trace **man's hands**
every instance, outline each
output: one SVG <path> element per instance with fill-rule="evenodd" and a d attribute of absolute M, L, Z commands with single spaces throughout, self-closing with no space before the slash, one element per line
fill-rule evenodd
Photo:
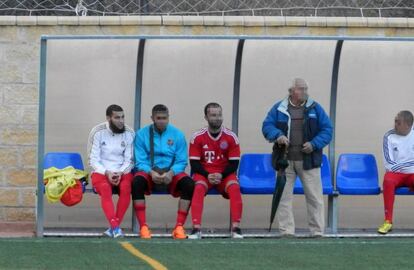
<path fill-rule="evenodd" d="M 289 146 L 289 140 L 286 136 L 282 135 L 283 136 L 279 136 L 276 141 L 278 144 L 278 145 L 282 146 L 281 145 Z"/>
<path fill-rule="evenodd" d="M 306 154 L 309 154 L 313 152 L 315 150 L 310 142 L 305 142 L 302 147 L 302 152 Z M 288 147 L 290 142 L 289 143 L 289 139 L 285 136 L 283 135 L 279 137 L 278 137 L 276 141 L 278 145 L 284 145 Z"/>
<path fill-rule="evenodd" d="M 119 184 L 123 173 L 121 172 L 116 172 L 106 171 L 105 174 L 109 182 L 114 186 L 118 186 Z"/>
<path fill-rule="evenodd" d="M 167 185 L 170 184 L 174 175 L 173 171 L 171 170 L 162 174 L 160 174 L 157 172 L 151 169 L 150 174 L 155 184 L 163 184 Z"/>
<path fill-rule="evenodd" d="M 174 175 L 173 171 L 171 170 L 169 170 L 169 171 L 162 174 L 161 176 L 163 179 L 163 183 L 166 185 L 170 184 Z"/>
<path fill-rule="evenodd" d="M 163 177 L 161 177 L 161 175 L 157 172 L 153 170 L 151 170 L 150 173 L 150 175 L 152 179 L 155 184 L 162 184 L 163 182 Z"/>
<path fill-rule="evenodd" d="M 174 175 L 173 171 L 171 170 L 162 174 L 160 174 L 157 172 L 153 170 L 150 171 L 150 175 L 155 184 L 163 184 L 167 185 L 170 184 Z M 105 174 L 109 182 L 114 186 L 118 186 L 120 182 L 121 178 L 123 174 L 122 172 L 116 172 L 106 171 Z"/>
<path fill-rule="evenodd" d="M 215 185 L 219 184 L 222 180 L 222 174 L 220 173 L 212 173 L 208 175 L 208 180 L 210 184 Z"/>
<path fill-rule="evenodd" d="M 309 142 L 307 142 L 303 144 L 302 152 L 306 154 L 310 154 L 314 150 L 312 144 Z"/>

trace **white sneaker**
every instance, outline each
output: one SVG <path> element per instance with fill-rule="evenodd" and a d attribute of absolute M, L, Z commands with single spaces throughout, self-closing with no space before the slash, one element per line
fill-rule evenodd
<path fill-rule="evenodd" d="M 231 234 L 231 238 L 236 239 L 242 239 L 245 237 L 242 234 L 241 229 L 239 227 L 235 227 L 234 229 L 233 227 Z"/>
<path fill-rule="evenodd" d="M 118 227 L 116 227 L 115 229 L 114 227 L 113 233 L 113 237 L 116 238 L 120 238 L 124 237 L 124 235 L 122 229 Z"/>
<path fill-rule="evenodd" d="M 188 239 L 197 240 L 195 239 L 200 239 L 202 238 L 201 234 L 201 230 L 197 228 L 193 228 L 192 232 L 190 232 L 192 233 L 188 235 Z"/>
<path fill-rule="evenodd" d="M 280 233 L 280 238 L 287 238 L 285 239 L 295 238 L 296 236 L 295 234 L 289 233 Z"/>
<path fill-rule="evenodd" d="M 108 237 L 113 238 L 113 230 L 110 228 L 108 228 L 104 233 L 103 231 L 103 235 Z"/>
<path fill-rule="evenodd" d="M 323 233 L 319 232 L 314 232 L 310 234 L 309 237 L 312 238 L 322 238 L 323 237 Z"/>

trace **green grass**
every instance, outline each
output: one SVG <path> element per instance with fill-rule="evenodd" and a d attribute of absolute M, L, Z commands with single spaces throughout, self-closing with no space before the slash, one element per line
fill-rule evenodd
<path fill-rule="evenodd" d="M 169 269 L 183 270 L 188 269 L 239 269 L 308 269 L 376 269 L 413 269 L 412 255 L 414 244 L 414 239 L 380 239 L 248 239 L 244 240 L 216 239 L 204 239 L 200 241 L 175 241 L 167 239 L 154 239 L 147 241 L 136 239 L 126 239 L 120 241 L 128 241 L 141 252 L 160 262 Z M 118 240 L 106 239 L 46 238 L 44 239 L 0 239 L 0 269 L 144 269 L 152 269 L 150 266 L 121 247 Z"/>

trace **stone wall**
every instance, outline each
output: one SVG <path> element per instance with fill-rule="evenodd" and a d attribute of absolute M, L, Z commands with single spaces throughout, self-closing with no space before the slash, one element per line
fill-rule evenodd
<path fill-rule="evenodd" d="M 60 16 L 76 16 L 75 8 L 81 2 L 80 11 L 87 11 L 87 15 L 190 15 L 229 16 L 233 15 L 242 16 L 322 16 L 337 17 L 341 16 L 348 17 L 354 16 L 359 17 L 413 17 L 414 13 L 412 0 L 385 0 L 381 1 L 369 0 L 326 0 L 322 1 L 312 0 L 287 0 L 281 1 L 247 0 L 240 1 L 230 0 L 218 0 L 214 1 L 194 0 L 105 0 L 98 1 L 92 0 L 84 0 L 80 1 L 76 0 L 37 0 L 32 1 L 10 0 L 2 2 L 0 11 L 0 15 L 12 15 L 25 16 L 23 15 L 49 16 L 53 15 Z"/>

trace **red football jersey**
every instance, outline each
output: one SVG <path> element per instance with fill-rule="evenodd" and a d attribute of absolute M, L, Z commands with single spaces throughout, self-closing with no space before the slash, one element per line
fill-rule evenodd
<path fill-rule="evenodd" d="M 240 150 L 239 141 L 236 135 L 230 130 L 222 126 L 220 133 L 216 138 L 212 137 L 208 131 L 208 128 L 204 128 L 194 134 L 190 142 L 189 155 L 190 160 L 199 160 L 206 171 L 210 173 L 222 173 L 227 166 L 229 160 L 236 160 L 240 159 Z"/>

